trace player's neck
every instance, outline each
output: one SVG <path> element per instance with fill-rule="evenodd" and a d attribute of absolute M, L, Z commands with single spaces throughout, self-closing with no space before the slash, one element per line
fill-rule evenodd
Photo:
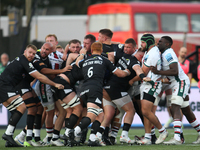
<path fill-rule="evenodd" d="M 108 40 L 107 40 L 103 42 L 104 44 L 111 45 L 112 44 L 110 39 Z"/>
<path fill-rule="evenodd" d="M 101 55 L 101 53 L 94 51 L 93 50 L 92 55 Z"/>
<path fill-rule="evenodd" d="M 178 59 L 178 61 L 182 63 L 182 62 L 186 59 L 179 56 Z"/>
<path fill-rule="evenodd" d="M 151 50 L 155 45 L 151 45 L 147 51 L 147 52 Z"/>

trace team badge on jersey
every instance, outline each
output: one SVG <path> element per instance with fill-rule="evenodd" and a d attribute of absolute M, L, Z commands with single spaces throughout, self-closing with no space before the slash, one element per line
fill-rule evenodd
<path fill-rule="evenodd" d="M 123 45 L 124 44 L 118 44 L 118 48 L 122 49 Z"/>
<path fill-rule="evenodd" d="M 127 63 L 128 66 L 130 63 L 130 59 L 126 59 Z"/>
<path fill-rule="evenodd" d="M 29 63 L 29 67 L 33 69 L 34 69 L 33 65 L 31 64 L 33 63 Z"/>

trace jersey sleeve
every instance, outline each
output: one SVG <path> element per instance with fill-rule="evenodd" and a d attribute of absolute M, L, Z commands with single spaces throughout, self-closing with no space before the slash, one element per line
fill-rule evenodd
<path fill-rule="evenodd" d="M 152 66 L 150 55 L 146 54 L 148 55 L 145 55 L 144 60 L 144 65 L 148 67 Z"/>
<path fill-rule="evenodd" d="M 107 59 L 105 59 L 107 67 L 112 73 L 116 71 L 117 69 L 116 65 L 115 67 L 114 64 L 112 62 Z"/>
<path fill-rule="evenodd" d="M 84 59 L 83 59 L 79 61 L 78 64 L 81 69 L 84 62 Z"/>
<path fill-rule="evenodd" d="M 133 68 L 135 65 L 139 65 L 140 67 L 140 62 L 135 58 L 134 60 L 134 56 L 131 60 L 131 62 L 129 66 L 131 67 L 129 68 Z"/>
<path fill-rule="evenodd" d="M 162 59 L 159 58 L 161 58 L 159 53 L 156 52 L 158 51 L 151 51 L 145 55 L 144 60 L 144 65 L 148 67 L 152 66 L 156 66 L 158 61 Z"/>
<path fill-rule="evenodd" d="M 124 48 L 123 44 L 119 44 L 116 50 L 115 52 L 114 50 L 115 62 L 116 63 L 117 63 L 119 59 L 123 56 L 124 52 L 124 50 L 123 52 Z"/>
<path fill-rule="evenodd" d="M 33 72 L 37 71 L 34 67 L 32 63 L 30 62 L 25 58 L 25 57 L 21 59 L 21 63 L 24 68 L 27 72 L 29 74 L 33 73 Z"/>
<path fill-rule="evenodd" d="M 164 58 L 168 63 L 169 65 L 173 63 L 178 63 L 178 62 L 173 55 L 174 54 L 168 53 L 164 56 Z"/>
<path fill-rule="evenodd" d="M 38 59 L 35 59 L 33 62 L 33 66 L 39 71 L 40 71 L 44 68 L 47 68 L 47 65 L 45 63 Z"/>

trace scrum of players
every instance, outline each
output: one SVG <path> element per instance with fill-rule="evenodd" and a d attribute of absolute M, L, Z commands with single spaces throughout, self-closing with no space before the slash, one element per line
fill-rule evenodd
<path fill-rule="evenodd" d="M 181 119 L 183 114 L 191 125 L 198 133 L 197 140 L 192 144 L 200 144 L 200 126 L 194 114 L 190 109 L 188 93 L 190 86 L 190 82 L 188 77 L 181 68 L 176 55 L 171 47 L 174 44 L 172 38 L 168 36 L 162 36 L 156 45 L 153 34 L 145 33 L 141 38 L 141 44 L 137 50 L 135 39 L 130 38 L 126 40 L 124 44 L 112 41 L 113 32 L 108 29 L 100 29 L 97 41 L 94 35 L 89 34 L 84 37 L 82 47 L 80 41 L 76 39 L 71 40 L 64 50 L 61 46 L 57 46 L 58 42 L 57 38 L 55 34 L 50 34 L 45 37 L 45 41 L 40 50 L 30 43 L 26 48 L 24 54 L 18 57 L 9 64 L 0 76 L 0 92 L 1 96 L 0 101 L 11 113 L 7 128 L 2 137 L 6 142 L 5 147 L 56 146 L 78 146 L 84 144 L 91 146 L 103 146 L 116 144 L 118 132 L 123 122 L 122 132 L 119 139 L 120 143 L 145 145 L 154 144 L 179 145 L 184 143 L 184 139 Z M 167 104 L 173 117 L 174 136 L 168 141 L 164 141 L 168 136 L 168 132 L 156 116 L 155 112 L 161 96 L 164 91 L 166 94 Z M 144 126 L 144 137 L 135 136 L 135 139 L 130 139 L 128 134 L 136 112 L 138 114 Z M 13 136 L 16 125 L 27 109 L 27 120 L 26 125 L 22 131 L 15 137 Z M 40 139 L 40 132 L 44 123 L 46 130 L 46 138 Z M 88 127 L 91 123 L 91 129 L 88 140 L 87 137 Z M 64 134 L 59 134 L 64 125 L 65 129 Z M 155 128 L 159 130 L 159 135 L 155 135 Z"/>

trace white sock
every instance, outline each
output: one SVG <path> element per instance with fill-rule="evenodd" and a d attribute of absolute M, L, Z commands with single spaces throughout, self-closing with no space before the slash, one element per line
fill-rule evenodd
<path fill-rule="evenodd" d="M 23 130 L 17 135 L 21 138 L 25 138 L 26 134 Z"/>
<path fill-rule="evenodd" d="M 151 133 L 145 133 L 145 138 L 152 140 L 151 139 Z"/>
<path fill-rule="evenodd" d="M 6 130 L 5 134 L 8 135 L 13 135 L 13 134 L 15 127 L 9 124 Z"/>
<path fill-rule="evenodd" d="M 176 118 L 173 123 L 174 125 L 174 138 L 179 141 L 181 140 L 180 135 L 181 131 L 180 133 L 181 130 L 181 128 L 182 122 L 180 120 L 176 120 Z"/>
<path fill-rule="evenodd" d="M 124 129 L 121 134 L 122 137 L 128 137 L 128 131 L 124 131 Z"/>
<path fill-rule="evenodd" d="M 33 130 L 29 129 L 27 129 L 26 137 L 27 136 L 32 137 Z"/>
<path fill-rule="evenodd" d="M 68 128 L 67 128 L 66 127 L 65 134 L 67 137 L 70 129 Z"/>
<path fill-rule="evenodd" d="M 52 138 L 54 139 L 58 139 L 59 137 L 59 135 L 55 134 L 53 134 Z"/>
<path fill-rule="evenodd" d="M 163 125 L 161 129 L 159 129 L 159 133 L 165 132 L 166 130 L 164 126 Z"/>
<path fill-rule="evenodd" d="M 151 135 L 155 135 L 155 128 L 154 126 L 151 130 Z"/>
<path fill-rule="evenodd" d="M 33 136 L 37 137 L 40 137 L 40 129 L 34 129 L 33 131 L 35 135 Z"/>
<path fill-rule="evenodd" d="M 96 133 L 96 134 L 98 138 L 102 138 L 102 134 L 99 132 Z"/>
<path fill-rule="evenodd" d="M 53 133 L 47 133 L 47 137 L 52 137 L 53 135 Z"/>
<path fill-rule="evenodd" d="M 74 135 L 76 136 L 81 132 L 81 128 L 78 126 L 76 126 L 74 130 Z"/>
<path fill-rule="evenodd" d="M 96 135 L 94 134 L 90 134 L 89 139 L 94 142 L 96 139 Z"/>
<path fill-rule="evenodd" d="M 197 120 L 196 119 L 192 122 L 190 122 L 191 126 L 199 133 L 200 136 L 200 126 Z"/>

